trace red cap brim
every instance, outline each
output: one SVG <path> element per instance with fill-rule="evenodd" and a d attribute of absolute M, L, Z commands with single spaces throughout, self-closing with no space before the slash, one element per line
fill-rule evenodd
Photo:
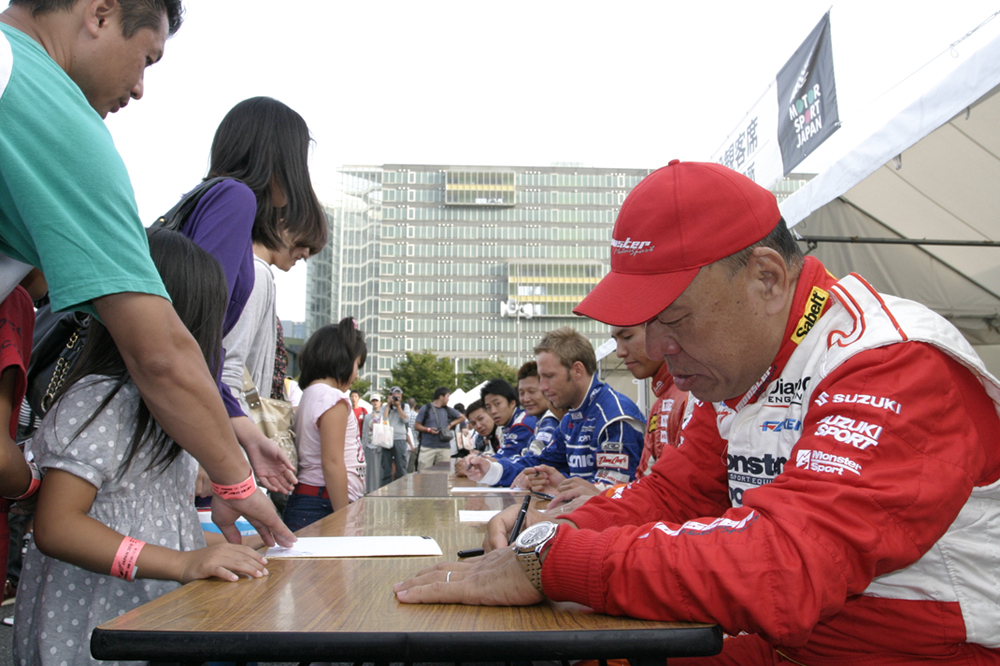
<path fill-rule="evenodd" d="M 602 279 L 573 311 L 577 315 L 585 316 L 614 326 L 625 327 L 642 324 L 652 319 L 665 309 L 684 291 L 699 272 L 700 267 L 673 272 L 658 274 L 628 274 L 611 272 Z"/>

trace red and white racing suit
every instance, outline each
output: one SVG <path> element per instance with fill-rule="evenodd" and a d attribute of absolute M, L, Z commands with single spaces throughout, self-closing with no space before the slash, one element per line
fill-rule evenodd
<path fill-rule="evenodd" d="M 680 442 L 680 435 L 689 393 L 679 389 L 674 383 L 672 376 L 664 362 L 652 379 L 652 389 L 656 398 L 650 410 L 642 455 L 637 470 L 636 478 L 640 478 L 649 474 L 656 461 L 660 458 L 664 446 L 668 445 L 676 447 Z"/>
<path fill-rule="evenodd" d="M 549 598 L 583 603 L 601 612 L 651 619 L 716 622 L 731 634 L 758 634 L 727 641 L 722 657 L 696 663 L 742 663 L 725 655 L 747 637 L 778 663 L 784 658 L 811 666 L 905 663 L 1000 664 L 1000 418 L 996 415 L 1000 387 L 952 325 L 917 303 L 880 295 L 855 275 L 836 283 L 817 260 L 808 257 L 798 282 L 783 344 L 770 370 L 744 397 L 725 403 L 697 403 L 678 448 L 666 447 L 650 475 L 623 488 L 616 498 L 598 497 L 568 516 L 581 530 L 562 525 L 545 558 L 541 580 Z"/>

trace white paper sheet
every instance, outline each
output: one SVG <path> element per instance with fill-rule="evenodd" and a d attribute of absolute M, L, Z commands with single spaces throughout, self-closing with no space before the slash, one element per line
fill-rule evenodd
<path fill-rule="evenodd" d="M 499 493 L 516 494 L 525 494 L 530 492 L 524 489 L 506 488 L 499 488 L 487 486 L 476 486 L 474 487 L 453 487 L 450 489 L 453 494 L 495 494 Z"/>
<path fill-rule="evenodd" d="M 340 558 L 394 556 L 439 556 L 443 553 L 435 539 L 429 537 L 413 536 L 357 536 L 353 537 L 325 537 L 299 538 L 292 548 L 270 547 L 266 555 L 267 558 Z"/>
<path fill-rule="evenodd" d="M 498 510 L 459 510 L 459 516 L 460 522 L 469 522 L 486 523 L 501 511 Z"/>

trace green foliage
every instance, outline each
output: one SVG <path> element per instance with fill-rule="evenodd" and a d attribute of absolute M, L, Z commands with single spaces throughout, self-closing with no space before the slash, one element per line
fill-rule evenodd
<path fill-rule="evenodd" d="M 460 376 L 460 385 L 463 390 L 467 391 L 484 382 L 496 378 L 502 378 L 516 388 L 516 374 L 517 370 L 503 361 L 490 359 L 474 359 L 468 363 L 469 372 Z"/>
<path fill-rule="evenodd" d="M 371 387 L 371 381 L 358 377 L 349 389 L 357 391 L 362 398 L 366 398 Z"/>
<path fill-rule="evenodd" d="M 450 358 L 440 358 L 429 349 L 422 352 L 406 352 L 406 358 L 398 363 L 391 371 L 391 382 L 387 388 L 398 385 L 403 391 L 404 400 L 412 397 L 416 399 L 418 405 L 422 405 L 432 400 L 434 391 L 438 386 L 445 386 L 453 390 L 456 384 L 453 363 Z"/>

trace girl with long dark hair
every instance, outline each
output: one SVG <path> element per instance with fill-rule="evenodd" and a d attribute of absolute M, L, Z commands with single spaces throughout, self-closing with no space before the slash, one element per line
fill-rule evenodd
<path fill-rule="evenodd" d="M 327 242 L 327 220 L 312 187 L 308 171 L 309 129 L 300 115 L 286 105 L 269 97 L 256 97 L 242 101 L 229 111 L 216 131 L 211 150 L 211 163 L 206 179 L 225 177 L 204 194 L 179 230 L 217 258 L 226 275 L 228 294 L 223 327 L 225 358 L 220 379 L 220 390 L 237 437 L 247 451 L 255 472 L 269 489 L 289 492 L 294 481 L 294 470 L 284 454 L 246 417 L 247 407 L 240 399 L 245 365 L 261 394 L 266 396 L 274 369 L 277 332 L 274 282 L 269 268 L 270 264 L 287 271 L 298 261 L 318 252 Z"/>
<path fill-rule="evenodd" d="M 257 577 L 267 574 L 264 557 L 245 546 L 228 544 L 219 536 L 215 545 L 207 546 L 193 502 L 197 462 L 163 432 L 143 401 L 109 332 L 98 320 L 91 320 L 87 341 L 79 359 L 33 439 L 33 450 L 38 467 L 44 471 L 37 503 L 35 527 L 17 597 L 14 657 L 18 663 L 90 663 L 90 635 L 95 626 L 191 580 L 212 577 L 233 581 L 241 574 Z M 210 369 L 218 368 L 222 318 L 227 284 L 219 264 L 206 252 L 177 232 L 156 228 L 149 233 L 151 254 L 178 314 L 199 345 Z"/>

